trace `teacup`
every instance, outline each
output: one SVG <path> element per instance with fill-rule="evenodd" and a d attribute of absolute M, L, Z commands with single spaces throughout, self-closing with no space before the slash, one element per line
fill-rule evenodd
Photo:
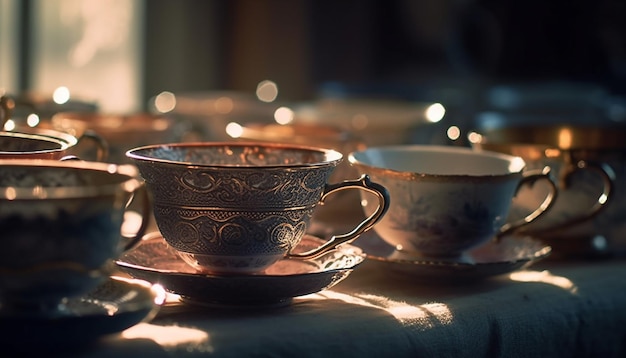
<path fill-rule="evenodd" d="M 548 241 L 555 248 L 555 252 L 567 255 L 590 255 L 612 253 L 626 250 L 626 242 L 623 237 L 626 232 L 626 192 L 623 184 L 626 171 L 626 127 L 614 124 L 609 126 L 574 124 L 537 124 L 531 125 L 520 125 L 486 129 L 481 131 L 481 136 L 472 144 L 476 147 L 520 156 L 526 161 L 529 169 L 550 166 L 559 177 L 559 197 L 550 213 L 526 228 L 527 232 Z M 535 203 L 537 199 L 546 189 L 540 186 L 531 192 L 526 191 L 519 197 L 513 211 L 524 210 Z"/>
<path fill-rule="evenodd" d="M 361 173 L 367 173 L 372 179 L 388 189 L 391 201 L 389 211 L 373 229 L 381 238 L 396 248 L 426 259 L 458 261 L 466 260 L 465 252 L 490 240 L 517 231 L 547 212 L 557 194 L 556 187 L 549 176 L 549 170 L 524 171 L 525 163 L 521 158 L 497 153 L 473 151 L 469 148 L 421 145 L 401 145 L 399 146 L 375 147 L 349 154 L 349 161 Z M 551 186 L 552 190 L 538 207 L 524 218 L 513 222 L 507 222 L 507 216 L 513 198 L 520 186 L 533 183 L 538 180 L 546 180 Z M 372 208 L 367 197 L 363 196 L 365 212 L 371 212 Z"/>
<path fill-rule="evenodd" d="M 178 143 L 146 146 L 129 150 L 127 154 L 137 165 L 153 197 L 153 210 L 157 225 L 167 243 L 177 250 L 182 259 L 200 271 L 222 274 L 260 272 L 282 258 L 310 258 L 318 256 L 342 244 L 351 242 L 378 222 L 387 210 L 388 200 L 386 189 L 373 182 L 366 176 L 333 184 L 327 184 L 329 176 L 342 159 L 342 154 L 333 150 L 293 145 L 244 142 L 220 143 Z M 378 203 L 372 214 L 347 233 L 336 235 L 318 248 L 302 254 L 290 253 L 307 231 L 313 214 L 318 204 L 331 195 L 346 189 L 359 189 L 375 195 Z"/>
<path fill-rule="evenodd" d="M 121 231 L 124 223 L 125 208 L 135 194 L 143 194 L 138 198 L 143 204 L 142 218 L 148 218 L 150 207 L 147 193 L 135 167 L 130 165 L 118 166 L 104 163 L 48 160 L 13 160 L 0 160 L 0 234 L 2 245 L 0 252 L 0 314 L 63 315 L 62 306 L 64 298 L 80 295 L 95 287 L 110 275 L 111 262 L 121 251 L 132 247 L 144 234 L 147 223 L 144 219 L 134 233 L 123 239 Z"/>

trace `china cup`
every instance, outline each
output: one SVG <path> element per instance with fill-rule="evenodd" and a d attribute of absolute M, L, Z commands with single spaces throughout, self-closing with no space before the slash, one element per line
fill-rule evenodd
<path fill-rule="evenodd" d="M 52 315 L 63 314 L 62 305 L 65 298 L 80 295 L 95 287 L 108 276 L 111 262 L 121 251 L 131 247 L 145 232 L 146 222 L 142 221 L 135 233 L 123 239 L 121 231 L 124 221 L 125 208 L 134 195 L 139 194 L 136 199 L 144 202 L 142 217 L 146 218 L 150 207 L 147 195 L 136 168 L 130 165 L 118 166 L 108 164 L 72 161 L 42 160 L 13 160 L 0 160 L 0 238 L 2 250 L 0 250 L 0 315 L 15 314 Z"/>
<path fill-rule="evenodd" d="M 478 152 L 468 148 L 439 146 L 405 145 L 401 146 L 373 147 L 349 154 L 349 161 L 359 172 L 368 174 L 372 179 L 388 189 L 390 197 L 390 207 L 387 213 L 374 228 L 379 237 L 397 249 L 427 259 L 458 261 L 467 259 L 465 252 L 487 241 L 518 230 L 542 215 L 549 209 L 557 193 L 548 170 L 524 171 L 525 163 L 521 158 L 492 152 Z M 520 186 L 533 183 L 538 180 L 547 180 L 552 189 L 536 209 L 520 220 L 509 222 L 507 218 L 512 200 Z M 365 212 L 372 212 L 367 197 L 363 196 Z"/>
<path fill-rule="evenodd" d="M 334 150 L 294 145 L 253 142 L 233 142 L 229 143 L 205 142 L 201 143 L 179 143 L 144 146 L 126 152 L 138 167 L 153 197 L 153 210 L 157 225 L 167 243 L 177 251 L 183 260 L 200 271 L 223 274 L 260 272 L 282 258 L 309 258 L 318 256 L 341 244 L 353 241 L 363 232 L 370 229 L 384 214 L 388 206 L 387 193 L 384 187 L 370 181 L 368 177 L 329 184 L 327 179 L 342 159 L 342 154 Z M 307 231 L 315 209 L 326 197 L 347 189 L 358 189 L 374 195 L 377 199 L 372 215 L 364 219 L 350 232 L 336 235 L 314 250 L 301 254 L 290 253 Z"/>

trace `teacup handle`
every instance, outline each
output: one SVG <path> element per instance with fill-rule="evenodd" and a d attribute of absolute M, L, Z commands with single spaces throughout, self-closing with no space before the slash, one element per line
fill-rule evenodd
<path fill-rule="evenodd" d="M 109 145 L 107 141 L 101 136 L 93 130 L 87 129 L 82 135 L 78 141 L 89 140 L 95 143 L 96 149 L 96 161 L 105 162 L 108 160 L 109 150 Z"/>
<path fill-rule="evenodd" d="M 147 230 L 152 211 L 151 203 L 148 191 L 145 183 L 142 183 L 133 193 L 129 201 L 126 206 L 127 210 L 130 205 L 130 203 L 136 200 L 142 200 L 139 202 L 140 210 L 139 214 L 141 218 L 141 222 L 136 232 L 130 236 L 126 236 L 122 235 L 124 242 L 122 247 L 122 251 L 126 251 L 134 247 L 144 236 Z"/>
<path fill-rule="evenodd" d="M 322 255 L 327 252 L 336 248 L 342 244 L 351 242 L 370 229 L 384 216 L 389 207 L 389 194 L 386 188 L 379 184 L 372 182 L 368 175 L 362 175 L 359 179 L 353 180 L 347 180 L 340 183 L 332 184 L 327 184 L 321 199 L 321 203 L 331 194 L 347 189 L 355 189 L 364 190 L 376 195 L 379 201 L 376 211 L 367 218 L 360 222 L 354 229 L 347 233 L 334 235 L 322 245 L 314 249 L 307 252 L 297 254 L 291 253 L 286 254 L 288 258 L 303 259 L 311 259 Z"/>
<path fill-rule="evenodd" d="M 532 170 L 523 173 L 523 177 L 517 186 L 516 193 L 523 185 L 528 185 L 532 186 L 537 180 L 547 180 L 550 186 L 550 191 L 538 208 L 523 218 L 513 222 L 503 225 L 495 238 L 498 239 L 514 232 L 529 224 L 538 218 L 547 213 L 554 204 L 558 195 L 558 189 L 551 176 L 549 167 L 545 167 L 540 170 Z"/>
<path fill-rule="evenodd" d="M 615 179 L 615 174 L 612 168 L 608 165 L 604 163 L 597 163 L 580 160 L 575 164 L 569 164 L 562 172 L 559 179 L 559 188 L 566 189 L 570 184 L 571 177 L 577 172 L 584 170 L 588 170 L 596 173 L 602 180 L 603 184 L 601 193 L 592 207 L 586 212 L 545 229 L 536 231 L 543 234 L 563 229 L 589 220 L 597 215 L 606 208 L 613 192 Z"/>

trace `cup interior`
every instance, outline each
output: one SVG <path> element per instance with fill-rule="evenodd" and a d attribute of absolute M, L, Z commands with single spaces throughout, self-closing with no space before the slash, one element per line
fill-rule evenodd
<path fill-rule="evenodd" d="M 242 167 L 308 166 L 326 165 L 330 162 L 337 162 L 341 160 L 342 156 L 339 152 L 329 149 L 273 144 L 251 143 L 174 143 L 176 144 L 153 145 L 136 148 L 128 151 L 127 156 L 134 160 L 188 165 L 207 166 Z"/>
<path fill-rule="evenodd" d="M 0 153 L 37 153 L 53 151 L 60 151 L 68 148 L 70 144 L 62 140 L 48 136 L 25 133 L 13 132 L 2 132 L 0 135 Z"/>
<path fill-rule="evenodd" d="M 488 151 L 478 151 L 467 148 L 461 148 L 438 146 L 420 146 L 409 145 L 405 146 L 372 147 L 360 152 L 355 152 L 350 155 L 350 160 L 352 164 L 369 166 L 374 170 L 384 170 L 388 172 L 410 173 L 425 176 L 459 176 L 463 175 L 480 176 L 505 175 L 522 171 L 526 163 L 521 158 Z"/>

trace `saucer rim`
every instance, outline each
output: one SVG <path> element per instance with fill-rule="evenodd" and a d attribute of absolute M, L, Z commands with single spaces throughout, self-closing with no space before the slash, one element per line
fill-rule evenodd
<path fill-rule="evenodd" d="M 224 275 L 211 275 L 204 273 L 184 273 L 171 270 L 164 272 L 136 265 L 132 266 L 125 265 L 121 257 L 116 262 L 119 268 L 132 277 L 160 284 L 169 292 L 180 296 L 183 303 L 195 304 L 200 301 L 204 305 L 226 307 L 247 307 L 262 308 L 288 306 L 295 298 L 319 292 L 332 287 L 346 278 L 360 265 L 365 262 L 366 256 L 360 248 L 350 244 L 342 244 L 336 250 L 346 250 L 345 253 L 355 259 L 354 263 L 342 268 L 325 269 L 309 272 L 279 275 L 246 274 Z M 306 235 L 317 240 L 323 240 L 313 235 Z M 158 236 L 157 240 L 165 240 Z"/>
<path fill-rule="evenodd" d="M 363 251 L 368 259 L 396 264 L 403 264 L 419 266 L 428 266 L 432 267 L 436 266 L 449 267 L 459 266 L 464 267 L 471 267 L 495 265 L 510 265 L 535 261 L 548 257 L 552 252 L 552 247 L 540 239 L 530 235 L 512 234 L 499 239 L 502 240 L 515 240 L 522 239 L 529 240 L 539 248 L 530 255 L 525 256 L 509 260 L 504 259 L 495 261 L 476 261 L 472 262 L 462 261 L 443 260 L 434 258 L 426 258 L 404 259 L 390 258 L 393 252 L 386 256 L 370 254 L 366 248 L 360 247 Z M 490 241 L 482 245 L 467 252 L 471 256 L 472 252 L 490 245 L 497 245 L 494 241 Z M 381 238 L 376 235 L 375 239 L 380 241 L 385 244 L 391 249 L 395 250 L 392 246 L 387 243 Z M 411 253 L 406 253 L 408 257 Z"/>
<path fill-rule="evenodd" d="M 358 262 L 354 263 L 353 265 L 339 268 L 329 269 L 311 272 L 305 272 L 289 274 L 266 274 L 263 272 L 249 274 L 243 273 L 224 274 L 201 272 L 184 272 L 141 265 L 123 260 L 124 254 L 115 260 L 115 264 L 122 268 L 124 268 L 155 273 L 155 274 L 198 277 L 217 280 L 254 279 L 262 280 L 277 279 L 288 277 L 295 277 L 346 271 L 347 270 L 352 270 L 365 261 L 367 257 L 362 248 L 349 243 L 345 243 L 330 251 L 330 253 L 340 250 L 355 258 L 359 258 Z M 140 243 L 127 252 L 139 249 L 145 242 L 165 240 L 158 230 L 145 234 Z M 316 241 L 323 242 L 324 240 L 312 234 L 305 234 L 302 240 L 308 239 Z M 306 259 L 302 260 L 289 258 L 282 258 L 277 262 L 286 261 L 304 261 L 312 262 L 317 259 Z M 179 258 L 180 262 L 184 262 L 183 258 Z"/>
<path fill-rule="evenodd" d="M 166 295 L 165 289 L 159 285 L 151 283 L 146 280 L 115 275 L 111 275 L 102 283 L 92 291 L 70 300 L 81 300 L 85 299 L 98 300 L 97 292 L 102 285 L 115 284 L 115 297 L 122 297 L 133 291 L 139 291 L 140 293 L 128 301 L 117 302 L 119 309 L 113 312 L 109 313 L 94 309 L 93 312 L 79 312 L 71 309 L 68 314 L 56 316 L 38 315 L 26 315 L 11 313 L 0 316 L 0 328 L 4 327 L 5 334 L 1 335 L 0 342 L 10 349 L 23 349 L 25 345 L 32 343 L 42 344 L 39 348 L 45 349 L 50 345 L 56 345 L 67 342 L 66 338 L 73 342 L 78 339 L 78 346 L 88 344 L 108 335 L 119 333 L 142 322 L 150 320 L 157 314 L 160 308 L 164 303 Z M 65 331 L 68 327 L 85 327 L 89 329 L 71 328 L 72 338 L 65 337 L 70 334 Z M 53 331 L 53 327 L 64 331 L 56 335 Z M 11 334 L 6 334 L 7 328 L 11 328 Z M 113 297 L 104 301 L 112 301 Z M 41 338 L 36 337 L 43 334 Z"/>

